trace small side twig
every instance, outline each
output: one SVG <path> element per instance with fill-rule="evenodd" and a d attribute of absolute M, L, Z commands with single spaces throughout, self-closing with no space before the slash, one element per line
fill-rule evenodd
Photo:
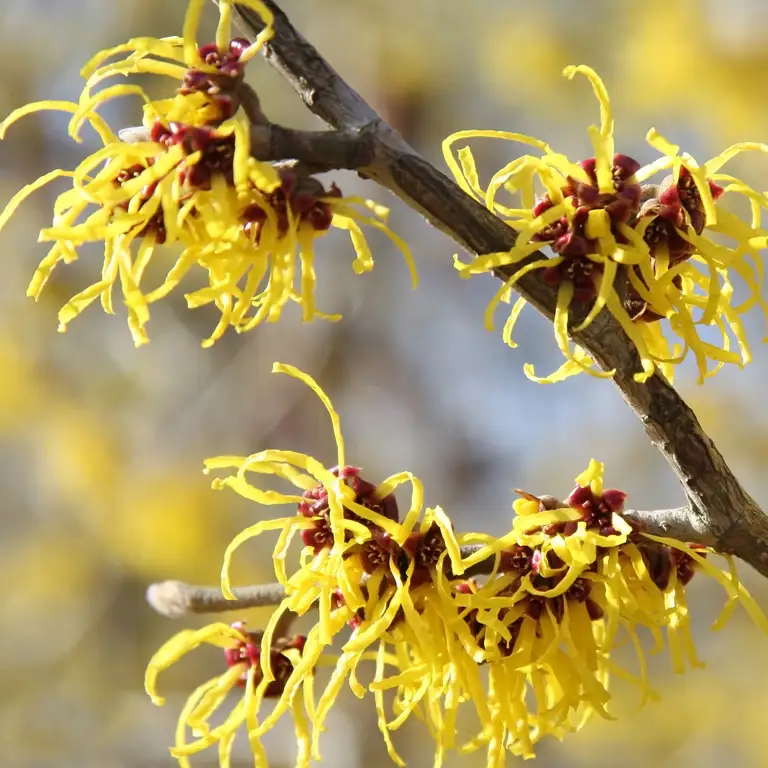
<path fill-rule="evenodd" d="M 153 584 L 147 589 L 146 600 L 154 610 L 165 617 L 175 619 L 194 614 L 222 613 L 232 611 L 239 611 L 256 607 L 277 606 L 286 598 L 285 588 L 279 583 L 254 585 L 233 589 L 237 600 L 229 600 L 224 597 L 219 587 L 192 585 L 176 579 Z M 492 558 L 467 570 L 462 578 L 490 572 L 494 562 Z M 481 545 L 468 545 L 461 548 L 462 557 L 468 557 L 478 550 Z M 295 619 L 295 615 L 288 613 L 286 618 L 287 626 Z"/>
<path fill-rule="evenodd" d="M 286 596 L 285 588 L 279 583 L 255 585 L 234 589 L 237 600 L 229 600 L 224 597 L 219 587 L 192 585 L 176 579 L 150 585 L 147 591 L 147 601 L 154 610 L 168 618 L 178 619 L 194 614 L 210 614 L 279 605 Z M 681 541 L 714 544 L 710 537 L 691 526 L 692 516 L 686 507 L 673 509 L 648 511 L 627 510 L 622 513 L 625 517 L 641 522 L 648 533 L 670 537 Z M 495 557 L 490 557 L 465 570 L 460 578 L 449 572 L 448 577 L 463 579 L 490 574 L 495 564 Z M 287 611 L 281 618 L 275 631 L 276 638 L 286 636 L 297 615 Z M 461 546 L 461 556 L 466 559 L 481 549 L 481 544 Z"/>
<path fill-rule="evenodd" d="M 237 599 L 233 601 L 225 598 L 219 588 L 193 585 L 175 580 L 153 584 L 148 588 L 146 596 L 148 604 L 160 614 L 169 618 L 181 618 L 190 614 L 200 614 L 242 610 L 250 608 L 279 605 L 285 597 L 284 587 L 279 583 L 250 586 L 233 590 Z"/>
<path fill-rule="evenodd" d="M 251 129 L 251 154 L 259 161 L 276 161 L 290 159 L 301 161 L 314 169 L 315 173 L 340 169 L 358 170 L 367 166 L 373 160 L 373 146 L 371 131 L 300 131 L 271 123 L 266 125 L 254 125 Z"/>
<path fill-rule="evenodd" d="M 289 160 L 300 161 L 310 174 L 341 169 L 359 170 L 368 166 L 373 160 L 373 135 L 370 130 L 352 131 L 309 131 L 292 129 L 272 123 L 252 124 L 251 131 L 251 154 L 256 159 L 265 162 L 276 162 Z M 149 132 L 142 126 L 123 128 L 118 134 L 121 141 L 129 143 L 149 141 Z"/>
<path fill-rule="evenodd" d="M 701 525 L 701 517 L 693 513 L 689 505 L 675 508 L 658 510 L 626 510 L 621 513 L 623 517 L 642 523 L 644 532 L 659 536 L 663 536 L 684 542 L 700 544 L 718 549 L 718 543 L 710 528 Z"/>

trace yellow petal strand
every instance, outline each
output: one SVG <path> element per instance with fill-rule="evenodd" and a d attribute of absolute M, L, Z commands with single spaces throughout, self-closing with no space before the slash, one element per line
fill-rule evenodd
<path fill-rule="evenodd" d="M 217 677 L 203 684 L 193 691 L 187 700 L 179 715 L 175 732 L 175 739 L 174 750 L 184 750 L 187 746 L 186 741 L 187 719 L 203 697 L 211 688 L 217 684 Z M 186 756 L 181 756 L 177 758 L 180 768 L 191 768 L 191 764 Z"/>
<path fill-rule="evenodd" d="M 339 417 L 332 404 L 329 398 L 315 380 L 307 374 L 292 366 L 280 363 L 274 363 L 272 370 L 273 373 L 284 373 L 292 377 L 297 379 L 309 387 L 319 398 L 328 412 L 331 422 L 337 449 L 337 462 L 340 469 L 345 465 L 344 445 Z"/>
<path fill-rule="evenodd" d="M 574 292 L 574 284 L 570 281 L 562 281 L 558 289 L 557 302 L 554 319 L 554 332 L 556 341 L 561 352 L 566 359 L 580 365 L 586 371 L 598 377 L 611 377 L 615 372 L 598 372 L 592 371 L 583 363 L 571 353 L 568 332 L 568 324 L 569 310 Z"/>
<path fill-rule="evenodd" d="M 126 43 L 101 51 L 92 57 L 80 70 L 80 74 L 83 79 L 88 80 L 106 60 L 119 54 L 131 51 L 141 51 L 145 54 L 173 60 L 181 60 L 180 50 L 183 40 L 178 37 L 170 37 L 161 39 L 149 37 L 130 38 Z"/>
<path fill-rule="evenodd" d="M 86 101 L 79 104 L 70 121 L 68 131 L 74 140 L 80 141 L 79 132 L 83 122 L 90 121 L 96 107 L 112 99 L 129 95 L 138 95 L 149 106 L 151 101 L 144 89 L 136 85 L 115 85 L 101 91 Z"/>
<path fill-rule="evenodd" d="M 112 285 L 112 280 L 101 281 L 90 286 L 77 294 L 67 301 L 65 305 L 60 309 L 58 315 L 59 325 L 57 330 L 62 333 L 66 331 L 68 324 L 88 307 L 103 292 L 109 290 Z"/>
<path fill-rule="evenodd" d="M 738 594 L 732 594 L 724 606 L 719 616 L 712 626 L 713 631 L 718 631 L 723 628 L 728 621 L 739 601 Z M 724 555 L 729 568 L 729 574 L 731 581 L 738 593 L 740 593 L 742 589 L 735 562 L 732 556 L 728 555 Z"/>
<path fill-rule="evenodd" d="M 377 716 L 377 721 L 379 729 L 384 739 L 387 752 L 389 756 L 395 764 L 403 768 L 406 764 L 402 759 L 395 749 L 390 736 L 384 705 L 384 689 L 380 687 L 376 687 L 372 684 L 374 691 L 374 698 Z M 382 681 L 384 677 L 386 650 L 385 642 L 381 641 L 377 652 L 374 682 Z"/>
<path fill-rule="evenodd" d="M 50 110 L 74 113 L 80 109 L 80 105 L 72 102 L 51 100 L 28 104 L 15 110 L 0 123 L 0 139 L 4 138 L 7 128 L 22 117 L 40 111 L 46 111 Z M 109 128 L 106 122 L 97 114 L 92 112 L 87 118 L 105 145 L 118 142 L 118 138 Z M 77 142 L 82 140 L 78 137 L 74 137 Z"/>
<path fill-rule="evenodd" d="M 694 560 L 702 570 L 719 583 L 730 597 L 735 597 L 739 599 L 755 624 L 761 629 L 768 633 L 768 619 L 751 596 L 740 583 L 734 583 L 730 577 L 717 568 L 706 558 L 701 555 L 698 551 L 683 543 L 674 539 L 644 533 L 643 536 L 651 540 L 656 541 L 683 552 Z"/>
<path fill-rule="evenodd" d="M 672 158 L 677 156 L 679 152 L 679 146 L 673 144 L 655 130 L 657 129 L 651 127 L 646 136 L 646 140 L 648 144 L 662 154 Z"/>
<path fill-rule="evenodd" d="M 248 735 L 249 746 L 253 755 L 255 768 L 268 768 L 268 761 L 266 751 L 260 739 L 259 732 L 258 712 L 263 694 L 263 685 L 255 686 L 256 667 L 252 666 L 248 671 L 244 701 L 245 711 L 245 718 Z"/>
<path fill-rule="evenodd" d="M 216 623 L 198 630 L 183 630 L 165 643 L 151 658 L 145 674 L 145 689 L 155 705 L 162 706 L 166 700 L 157 694 L 157 680 L 158 674 L 168 668 L 185 655 L 202 643 L 207 642 L 217 644 L 223 640 L 225 647 L 233 641 L 242 642 L 245 638 L 239 630 L 222 623 Z"/>
<path fill-rule="evenodd" d="M 314 267 L 314 232 L 299 232 L 299 251 L 301 267 L 301 288 L 302 318 L 304 322 L 311 322 L 316 315 L 316 309 L 314 301 L 314 297 L 316 282 L 316 273 Z"/>
<path fill-rule="evenodd" d="M 654 373 L 655 367 L 645 344 L 644 338 L 623 307 L 618 297 L 615 292 L 610 294 L 606 298 L 606 306 L 618 321 L 627 335 L 635 346 L 638 352 L 643 370 L 643 372 L 634 374 L 635 381 L 644 382 Z"/>
<path fill-rule="evenodd" d="M 601 495 L 603 491 L 604 464 L 591 458 L 588 467 L 585 471 L 578 475 L 575 479 L 576 484 L 582 487 L 589 486 L 596 495 Z"/>
<path fill-rule="evenodd" d="M 527 362 L 523 368 L 524 375 L 530 380 L 536 383 L 545 384 L 557 383 L 585 371 L 589 374 L 599 378 L 610 378 L 615 374 L 615 370 L 604 372 L 594 368 L 595 363 L 585 350 L 577 345 L 574 349 L 572 359 L 568 360 L 549 376 L 543 377 L 536 376 L 534 366 Z"/>
<path fill-rule="evenodd" d="M 200 56 L 197 43 L 197 34 L 206 0 L 189 0 L 183 26 L 183 40 L 184 60 L 188 67 L 205 68 L 205 65 Z"/>
<path fill-rule="evenodd" d="M 519 176 L 523 176 L 526 169 L 532 164 L 539 161 L 525 155 L 524 157 L 516 158 L 494 174 L 485 193 L 485 203 L 489 210 L 497 210 L 504 215 L 508 215 L 510 209 L 503 206 L 497 206 L 495 199 L 498 192 L 502 187 L 506 189 L 510 192 L 517 191 L 517 185 L 512 181 Z M 529 181 L 533 181 L 531 174 L 525 174 L 530 177 Z"/>
<path fill-rule="evenodd" d="M 372 253 L 362 230 L 358 224 L 349 216 L 345 216 L 335 213 L 333 217 L 332 224 L 334 227 L 349 231 L 351 241 L 356 254 L 356 258 L 352 264 L 354 272 L 359 275 L 369 271 L 373 268 L 374 264 Z"/>
<path fill-rule="evenodd" d="M 348 207 L 354 210 L 353 206 L 361 206 L 371 212 L 376 218 L 382 222 L 387 223 L 391 211 L 388 207 L 377 202 L 360 196 L 351 195 L 342 198 L 334 197 L 329 197 L 321 198 L 322 201 L 334 205 Z"/>
<path fill-rule="evenodd" d="M 418 285 L 418 274 L 415 263 L 410 248 L 407 243 L 384 223 L 374 218 L 360 215 L 359 213 L 353 212 L 352 217 L 361 222 L 378 230 L 387 236 L 402 254 L 410 273 L 412 288 L 415 289 Z"/>
<path fill-rule="evenodd" d="M 478 198 L 482 200 L 484 194 L 479 182 L 479 178 L 473 153 L 469 146 L 465 146 L 458 150 L 457 155 L 461 168 L 462 176 L 466 181 L 470 189 Z"/>
<path fill-rule="evenodd" d="M 455 143 L 461 140 L 475 138 L 495 138 L 522 143 L 531 146 L 546 152 L 550 149 L 546 142 L 521 134 L 492 130 L 463 130 L 455 133 L 447 137 L 442 144 L 443 155 L 446 163 L 458 184 L 467 194 L 481 198 L 467 181 L 461 168 L 454 157 L 452 148 Z"/>
<path fill-rule="evenodd" d="M 537 269 L 552 267 L 556 266 L 563 261 L 562 257 L 557 257 L 553 258 L 547 258 L 534 261 L 516 271 L 508 281 L 502 286 L 494 297 L 486 312 L 485 320 L 487 324 L 489 317 L 489 310 L 496 307 L 502 300 L 504 295 L 504 291 L 508 291 L 522 278 L 529 273 Z M 522 310 L 522 305 L 518 311 Z"/>
<path fill-rule="evenodd" d="M 398 524 L 394 539 L 401 547 L 413 530 L 418 521 L 424 501 L 424 490 L 422 482 L 410 472 L 402 472 L 385 479 L 377 488 L 377 496 L 382 497 L 390 494 L 400 485 L 406 482 L 411 482 L 411 500 L 409 509 L 402 522 Z"/>
<path fill-rule="evenodd" d="M 665 156 L 660 158 L 653 162 L 641 168 L 636 172 L 635 176 L 638 182 L 641 183 L 660 172 L 669 168 L 674 165 L 674 157 Z M 654 133 L 654 137 L 658 134 Z"/>
<path fill-rule="evenodd" d="M 232 4 L 227 0 L 223 0 L 218 3 L 219 19 L 215 37 L 215 44 L 220 51 L 228 51 L 231 35 Z"/>
<path fill-rule="evenodd" d="M 242 53 L 239 60 L 244 63 L 250 61 L 272 37 L 274 33 L 274 16 L 270 8 L 265 3 L 260 0 L 238 0 L 238 4 L 252 9 L 260 16 L 261 20 L 265 26 L 257 35 L 253 43 L 246 49 Z"/>
<path fill-rule="evenodd" d="M 459 544 L 454 533 L 452 524 L 449 518 L 441 507 L 437 506 L 433 510 L 434 521 L 441 531 L 446 547 L 447 554 L 451 562 L 451 566 L 453 573 L 457 576 L 463 575 L 464 569 Z"/>
<path fill-rule="evenodd" d="M 600 114 L 601 122 L 600 129 L 589 130 L 595 152 L 596 164 L 596 174 L 600 193 L 609 194 L 615 192 L 611 169 L 614 152 L 614 145 L 613 136 L 614 122 L 608 93 L 603 82 L 593 69 L 585 65 L 565 67 L 564 74 L 568 79 L 573 79 L 577 73 L 582 74 L 589 80 L 600 106 Z"/>
<path fill-rule="evenodd" d="M 265 520 L 249 527 L 234 537 L 228 546 L 224 555 L 221 573 L 221 587 L 224 597 L 229 600 L 237 600 L 232 590 L 229 571 L 234 552 L 246 541 L 259 535 L 265 531 L 282 529 L 286 526 L 293 526 L 297 524 L 298 517 Z"/>
<path fill-rule="evenodd" d="M 304 711 L 301 699 L 295 697 L 291 704 L 291 711 L 294 723 L 294 731 L 298 747 L 298 752 L 296 760 L 296 768 L 310 768 L 311 758 L 311 732 L 307 718 Z"/>
<path fill-rule="evenodd" d="M 510 251 L 505 251 L 485 254 L 476 257 L 467 264 L 460 261 L 458 256 L 454 255 L 454 266 L 464 279 L 474 274 L 480 274 L 488 272 L 498 267 L 513 265 L 537 253 L 542 246 L 540 242 L 527 242 L 533 232 L 526 231 L 519 236 L 515 245 Z M 548 260 L 552 266 L 562 262 L 562 257 L 554 257 Z"/>
<path fill-rule="evenodd" d="M 700 197 L 705 214 L 705 226 L 710 226 L 715 224 L 717 220 L 717 216 L 713 196 L 707 178 L 705 168 L 700 167 L 691 156 L 686 153 L 683 157 L 682 165 L 687 169 L 693 180 Z"/>
<path fill-rule="evenodd" d="M 188 68 L 177 64 L 145 58 L 143 59 L 130 59 L 117 63 L 104 66 L 95 71 L 89 78 L 84 93 L 90 93 L 93 86 L 109 78 L 119 75 L 125 76 L 133 73 L 158 75 L 167 77 L 177 81 L 183 80 Z M 156 107 L 158 102 L 154 102 Z M 171 99 L 171 103 L 175 102 Z"/>
<path fill-rule="evenodd" d="M 233 180 L 235 185 L 238 189 L 247 184 L 249 173 L 253 166 L 249 163 L 251 150 L 250 133 L 249 127 L 242 121 L 234 121 L 232 125 L 235 138 L 235 145 L 233 159 Z M 224 3 L 219 7 L 224 7 Z"/>
<path fill-rule="evenodd" d="M 768 153 L 768 145 L 762 143 L 752 142 L 742 142 L 732 145 L 704 165 L 704 172 L 706 176 L 710 177 L 715 173 L 734 157 L 738 154 L 748 151 L 756 151 Z"/>
<path fill-rule="evenodd" d="M 55 179 L 64 177 L 71 178 L 75 175 L 73 172 L 61 170 L 54 170 L 42 176 L 34 182 L 26 185 L 14 195 L 8 203 L 0 216 L 0 230 L 6 225 L 8 221 L 23 201 L 33 193 Z"/>
<path fill-rule="evenodd" d="M 520 314 L 527 303 L 526 299 L 522 297 L 518 298 L 511 311 L 505 323 L 502 334 L 503 341 L 512 348 L 516 348 L 517 344 L 512 338 L 514 327 Z"/>

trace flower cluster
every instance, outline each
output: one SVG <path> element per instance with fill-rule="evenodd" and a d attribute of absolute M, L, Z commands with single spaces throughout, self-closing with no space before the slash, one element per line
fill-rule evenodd
<path fill-rule="evenodd" d="M 700 665 L 691 635 L 685 588 L 698 570 L 719 581 L 729 598 L 716 626 L 721 626 L 739 601 L 759 626 L 768 632 L 768 621 L 739 582 L 732 561 L 723 573 L 710 562 L 710 550 L 649 534 L 624 513 L 625 493 L 603 487 L 603 465 L 592 461 L 565 502 L 520 491 L 510 532 L 498 538 L 478 533 L 457 534 L 441 507 L 423 509 L 423 490 L 418 480 L 406 471 L 375 485 L 362 477 L 360 468 L 347 465 L 339 418 L 327 396 L 311 378 L 292 367 L 278 364 L 274 369 L 300 379 L 315 391 L 330 415 L 338 451 L 336 468 L 328 469 L 309 455 L 269 449 L 245 458 L 224 457 L 207 461 L 207 470 L 236 469 L 235 474 L 214 480 L 214 488 L 229 488 L 261 505 L 295 504 L 296 514 L 260 521 L 237 536 L 226 551 L 222 573 L 222 592 L 234 600 L 229 573 L 233 553 L 247 540 L 267 531 L 279 531 L 273 554 L 274 571 L 286 594 L 262 633 L 245 633 L 241 625 L 216 625 L 198 632 L 182 632 L 168 642 L 150 662 L 146 688 L 157 703 L 157 675 L 204 640 L 224 647 L 227 671 L 195 690 L 180 716 L 174 755 L 182 759 L 216 743 L 226 757 L 235 731 L 245 722 L 254 754 L 264 760 L 260 738 L 290 709 L 299 743 L 298 767 L 319 758 L 318 742 L 326 717 L 346 683 L 360 699 L 372 694 L 386 748 L 396 765 L 404 765 L 391 736 L 412 714 L 427 723 L 435 742 L 435 766 L 441 766 L 448 751 L 470 752 L 485 747 L 489 768 L 504 766 L 507 752 L 532 758 L 538 740 L 579 730 L 593 714 L 610 719 L 610 678 L 620 678 L 638 687 L 642 702 L 657 697 L 647 679 L 646 660 L 637 629 L 647 627 L 655 641 L 654 653 L 668 646 L 674 672 Z M 239 685 L 245 688 L 242 698 L 220 727 L 212 728 L 207 721 L 223 703 L 226 693 Z M 306 636 L 283 637 L 286 615 L 311 613 L 317 618 Z M 295 485 L 299 492 L 291 495 L 261 488 L 248 480 L 248 475 L 275 475 Z M 629 640 L 637 654 L 637 671 L 626 670 L 613 659 L 614 649 Z M 468 709 L 480 723 L 476 736 L 458 744 L 456 724 Z M 410 509 L 402 516 L 394 492 L 403 483 L 411 484 Z M 289 544 L 299 531 L 304 545 L 296 565 L 287 567 Z M 330 678 L 315 699 L 315 671 L 326 663 L 333 666 Z M 360 680 L 359 665 L 373 661 L 373 674 L 367 684 Z M 335 656 L 330 647 L 346 627 L 352 632 Z M 272 698 L 272 709 L 259 719 L 262 699 Z M 394 692 L 390 715 L 383 695 Z M 185 741 L 189 729 L 197 740 Z"/>
<path fill-rule="evenodd" d="M 644 382 L 657 368 L 671 381 L 675 366 L 691 352 L 696 359 L 700 382 L 728 363 L 745 364 L 752 359 L 741 316 L 758 303 L 763 310 L 761 249 L 765 247 L 766 233 L 761 224 L 761 208 L 768 208 L 768 196 L 719 171 L 733 156 L 746 151 L 768 152 L 768 144 L 737 143 L 702 166 L 652 129 L 646 140 L 662 156 L 646 166 L 614 150 L 614 124 L 609 96 L 599 76 L 587 66 L 569 67 L 564 72 L 569 79 L 580 73 L 588 78 L 600 105 L 601 125 L 588 128 L 595 156 L 576 164 L 540 140 L 520 134 L 498 131 L 460 131 L 444 141 L 444 158 L 463 189 L 486 204 L 518 232 L 512 251 L 479 256 L 469 263 L 455 262 L 463 277 L 498 269 L 514 267 L 486 311 L 486 328 L 493 328 L 493 314 L 500 301 L 508 301 L 513 286 L 525 275 L 539 269 L 543 280 L 558 291 L 553 331 L 566 363 L 549 377 L 538 378 L 530 364 L 525 367 L 527 377 L 547 384 L 583 371 L 599 377 L 615 373 L 599 371 L 581 347 L 571 348 L 567 334 L 587 328 L 604 308 L 614 316 L 636 348 L 643 369 L 634 376 Z M 470 147 L 463 147 L 454 158 L 453 145 L 461 139 L 492 137 L 525 144 L 541 152 L 542 157 L 527 155 L 514 159 L 494 174 L 486 190 L 481 187 Z M 715 203 L 726 193 L 743 195 L 752 207 L 750 224 Z M 526 301 L 518 299 L 504 328 L 504 340 L 513 347 L 512 329 Z M 738 304 L 734 300 L 733 276 L 743 279 L 751 294 Z M 501 190 L 520 197 L 517 208 L 496 201 Z M 672 172 L 657 186 L 642 183 L 665 169 Z M 714 327 L 722 342 L 714 344 L 700 328 Z M 659 321 L 668 321 L 668 331 L 682 343 L 670 345 Z M 538 250 L 547 245 L 553 254 L 546 258 Z M 570 324 L 571 313 L 579 315 L 578 323 Z"/>
<path fill-rule="evenodd" d="M 267 765 L 266 755 L 259 740 L 254 734 L 258 727 L 257 714 L 263 699 L 274 699 L 280 697 L 293 670 L 299 665 L 306 638 L 300 635 L 276 639 L 269 651 L 270 679 L 264 680 L 262 673 L 261 656 L 262 652 L 261 633 L 247 632 L 243 623 L 229 625 L 217 623 L 196 631 L 188 630 L 177 635 L 157 653 L 146 674 L 146 686 L 155 704 L 162 707 L 164 699 L 155 693 L 157 671 L 170 665 L 201 643 L 206 643 L 221 648 L 226 669 L 224 673 L 200 686 L 191 694 L 181 715 L 174 752 L 182 768 L 189 768 L 188 755 L 200 749 L 190 748 L 185 742 L 185 730 L 187 726 L 199 732 L 204 745 L 218 744 L 221 767 L 228 767 L 233 742 L 239 728 L 245 723 L 251 735 L 250 744 L 255 757 Z M 301 706 L 293 706 L 293 713 L 301 764 L 309 764 L 309 728 Z M 221 725 L 211 728 L 208 724 L 209 716 L 219 708 L 229 693 L 238 687 L 244 690 L 242 699 Z M 312 675 L 302 681 L 310 702 L 312 698 Z"/>
<path fill-rule="evenodd" d="M 104 242 L 104 258 L 100 279 L 69 300 L 59 313 L 60 330 L 98 298 L 106 312 L 113 313 L 112 287 L 119 281 L 128 312 L 129 326 L 136 346 L 148 342 L 149 305 L 168 295 L 196 265 L 207 274 L 207 286 L 186 295 L 190 309 L 214 303 L 222 318 L 204 346 L 212 345 L 230 327 L 242 333 L 264 322 L 276 322 L 289 301 L 301 304 L 303 320 L 339 318 L 315 309 L 314 241 L 333 227 L 349 231 L 357 256 L 352 266 L 358 275 L 374 265 L 361 225 L 368 225 L 385 233 L 403 253 L 416 280 L 408 246 L 386 226 L 387 209 L 366 200 L 343 196 L 334 184 L 329 189 L 294 163 L 281 169 L 251 157 L 249 119 L 264 118 L 252 104 L 247 118 L 240 114 L 243 68 L 271 35 L 272 12 L 259 0 L 243 3 L 261 15 L 266 27 L 252 44 L 241 38 L 230 39 L 231 0 L 222 0 L 215 43 L 197 46 L 196 35 L 205 0 L 190 0 L 182 38 L 138 38 L 98 54 L 81 70 L 86 83 L 78 102 L 42 101 L 15 110 L 0 126 L 0 136 L 21 117 L 40 110 L 58 110 L 73 113 L 68 132 L 77 142 L 84 123 L 94 127 L 104 145 L 72 171 L 54 170 L 15 194 L 0 217 L 1 228 L 27 196 L 56 178 L 72 178 L 72 188 L 56 198 L 52 225 L 40 231 L 40 241 L 53 243 L 30 283 L 27 294 L 37 299 L 57 263 L 77 260 L 78 250 L 87 243 Z M 139 141 L 122 141 L 95 111 L 109 100 L 130 94 L 144 100 L 143 129 L 136 132 Z M 139 85 L 113 85 L 93 92 L 104 80 L 133 74 L 151 74 L 174 79 L 179 86 L 173 98 L 152 101 Z M 165 262 L 166 279 L 148 292 L 140 286 L 148 266 Z"/>

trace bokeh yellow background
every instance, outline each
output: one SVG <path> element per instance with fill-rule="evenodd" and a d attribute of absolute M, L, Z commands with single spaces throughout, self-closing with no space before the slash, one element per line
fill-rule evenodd
<path fill-rule="evenodd" d="M 215 584 L 226 541 L 263 512 L 226 492 L 214 492 L 201 472 L 204 457 L 277 447 L 304 450 L 333 463 L 332 435 L 319 404 L 299 383 L 269 374 L 273 360 L 294 364 L 318 378 L 340 409 L 352 459 L 374 480 L 408 467 L 425 481 L 428 503 L 444 505 L 460 528 L 503 532 L 510 524 L 512 487 L 563 495 L 591 456 L 608 461 L 607 482 L 628 491 L 635 507 L 671 506 L 682 501 L 676 481 L 610 383 L 588 379 L 540 388 L 522 377 L 523 361 L 548 370 L 560 363 L 548 325 L 531 311 L 522 319 L 515 352 L 482 328 L 482 310 L 496 288 L 491 279 L 459 280 L 450 263 L 455 246 L 387 193 L 347 172 L 332 175 L 347 194 L 365 194 L 393 207 L 392 226 L 412 244 L 423 283 L 412 293 L 401 257 L 383 239 L 373 238 L 377 263 L 372 275 L 354 276 L 350 244 L 333 235 L 319 246 L 320 308 L 345 313 L 344 323 L 301 325 L 298 308 L 279 323 L 242 336 L 228 335 L 210 351 L 199 346 L 216 321 L 212 312 L 186 310 L 181 292 L 153 308 L 150 346 L 135 351 L 123 319 L 91 308 L 62 335 L 56 333 L 56 310 L 70 295 L 91 282 L 101 264 L 96 249 L 57 273 L 37 306 L 23 296 L 44 246 L 36 244 L 37 231 L 49 222 L 54 185 L 27 202 L 0 236 L 0 585 L 0 766 L 6 768 L 172 767 L 167 748 L 184 694 L 221 667 L 217 651 L 200 651 L 162 679 L 169 703 L 156 710 L 142 691 L 143 668 L 154 649 L 174 632 L 205 620 L 178 623 L 157 616 L 143 603 L 147 584 L 170 577 Z M 642 140 L 651 125 L 704 160 L 737 140 L 767 141 L 768 7 L 762 0 L 583 0 L 577 3 L 560 0 L 285 0 L 293 20 L 341 72 L 426 156 L 441 165 L 441 138 L 461 128 L 496 128 L 534 133 L 575 157 L 589 154 L 585 126 L 597 119 L 597 108 L 584 82 L 568 84 L 560 73 L 567 63 L 588 63 L 600 71 L 615 101 L 619 150 L 645 161 L 653 156 Z M 768 766 L 767 692 L 768 642 L 740 615 L 719 635 L 707 629 L 724 596 L 701 578 L 692 584 L 699 646 L 708 667 L 677 679 L 662 658 L 651 666 L 663 700 L 637 713 L 633 693 L 617 686 L 619 721 L 593 724 L 563 743 L 542 744 L 538 765 L 543 767 Z M 179 34 L 185 0 L 9 0 L 0 4 L 0 113 L 41 98 L 77 98 L 79 68 L 94 52 L 133 36 Z M 749 318 L 756 359 L 745 371 L 727 370 L 699 389 L 692 370 L 684 368 L 679 383 L 747 488 L 768 507 L 765 379 L 768 369 L 764 319 Z M 44 113 L 14 126 L 0 147 L 0 203 L 50 168 L 72 168 L 97 145 L 91 135 L 79 146 L 66 137 L 66 116 Z M 347 695 L 331 718 L 322 751 L 332 768 L 388 765 L 372 710 Z M 256 60 L 249 75 L 271 118 L 300 128 L 318 125 L 275 73 Z M 268 541 L 241 552 L 235 574 L 240 584 L 269 578 Z M 411 766 L 431 765 L 430 740 L 417 722 L 395 734 Z M 292 733 L 287 722 L 266 740 L 276 767 L 292 766 Z M 483 168 L 501 167 L 515 147 L 487 142 L 476 151 Z M 114 127 L 137 123 L 140 105 L 128 99 L 104 110 Z M 733 170 L 764 190 L 768 160 L 757 155 Z M 768 585 L 743 568 L 745 581 L 768 611 Z M 477 755 L 450 760 L 449 765 L 483 766 Z M 245 743 L 236 750 L 238 766 L 249 765 Z M 194 766 L 215 765 L 214 754 L 193 759 Z M 257 626 L 265 615 L 255 611 L 244 617 Z"/>

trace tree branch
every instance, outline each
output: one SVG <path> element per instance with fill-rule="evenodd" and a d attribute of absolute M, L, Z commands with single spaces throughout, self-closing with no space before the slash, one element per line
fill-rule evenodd
<path fill-rule="evenodd" d="M 279 583 L 254 585 L 233 590 L 237 600 L 229 600 L 224 597 L 219 587 L 198 586 L 175 580 L 152 584 L 147 591 L 147 601 L 154 610 L 167 618 L 178 619 L 194 614 L 209 614 L 244 610 L 256 607 L 278 606 L 286 596 L 285 588 Z M 641 522 L 646 532 L 683 541 L 701 541 L 702 532 L 696 528 L 689 507 L 649 511 L 627 510 L 621 513 L 623 517 Z M 454 579 L 466 579 L 492 573 L 496 557 L 490 557 L 464 570 L 466 571 L 458 578 L 446 567 L 448 577 Z M 296 616 L 288 612 L 278 626 L 277 637 L 286 636 Z M 483 547 L 479 544 L 461 546 L 461 556 L 467 558 Z"/>
<path fill-rule="evenodd" d="M 236 600 L 229 600 L 224 597 L 219 587 L 191 585 L 177 580 L 171 580 L 153 584 L 148 589 L 146 595 L 147 602 L 155 611 L 168 618 L 180 618 L 193 614 L 217 613 L 243 610 L 256 607 L 277 606 L 287 597 L 284 587 L 280 583 L 257 585 L 234 589 Z M 460 578 L 468 578 L 472 576 L 491 573 L 495 558 L 491 558 L 468 568 Z M 482 545 L 466 545 L 461 547 L 462 558 L 467 558 L 480 549 Z M 449 572 L 449 577 L 456 578 Z"/>
<path fill-rule="evenodd" d="M 274 123 L 252 124 L 251 131 L 251 155 L 258 160 L 266 162 L 278 162 L 288 160 L 299 161 L 311 174 L 340 169 L 356 170 L 367 167 L 374 158 L 373 132 L 368 129 L 357 131 L 311 131 L 291 129 Z M 149 141 L 149 131 L 141 126 L 122 128 L 118 133 L 120 140 L 127 143 Z"/>
<path fill-rule="evenodd" d="M 689 506 L 675 508 L 649 511 L 639 510 L 625 510 L 620 514 L 624 518 L 641 523 L 643 531 L 653 535 L 662 536 L 685 542 L 694 542 L 718 549 L 717 543 L 708 531 L 701 528 L 699 524 L 700 518 L 694 514 Z"/>
<path fill-rule="evenodd" d="M 264 161 L 297 160 L 314 169 L 315 173 L 339 169 L 350 169 L 355 170 L 366 167 L 373 159 L 374 154 L 373 141 L 374 133 L 368 129 L 357 131 L 299 131 L 272 123 L 265 125 L 254 125 L 251 130 L 251 153 L 256 159 Z"/>
<path fill-rule="evenodd" d="M 651 441 L 659 448 L 680 479 L 690 503 L 662 523 L 654 512 L 654 522 L 687 534 L 685 538 L 735 554 L 768 577 L 768 518 L 741 486 L 685 401 L 661 376 L 655 375 L 644 384 L 635 382 L 632 374 L 640 369 L 638 354 L 610 313 L 602 312 L 586 331 L 572 335 L 604 369 L 616 369 L 615 384 L 643 424 Z M 511 250 L 515 241 L 515 232 L 419 155 L 350 87 L 307 40 L 293 27 L 285 13 L 271 0 L 265 0 L 275 16 L 275 34 L 263 51 L 268 62 L 285 76 L 311 111 L 335 129 L 349 133 L 367 131 L 372 133 L 373 159 L 361 172 L 386 187 L 471 253 L 482 254 Z M 556 302 L 554 291 L 543 283 L 535 271 L 521 279 L 515 288 L 546 316 L 552 318 Z M 257 15 L 246 7 L 235 6 L 236 17 L 251 36 L 264 27 Z M 495 270 L 498 278 L 506 280 L 518 266 Z"/>
<path fill-rule="evenodd" d="M 285 590 L 281 584 L 269 584 L 233 589 L 237 599 L 233 601 L 225 598 L 219 588 L 191 585 L 180 581 L 172 580 L 150 585 L 146 594 L 147 603 L 156 611 L 167 618 L 181 618 L 190 614 L 200 614 L 242 610 L 250 608 L 279 605 L 285 597 Z"/>

